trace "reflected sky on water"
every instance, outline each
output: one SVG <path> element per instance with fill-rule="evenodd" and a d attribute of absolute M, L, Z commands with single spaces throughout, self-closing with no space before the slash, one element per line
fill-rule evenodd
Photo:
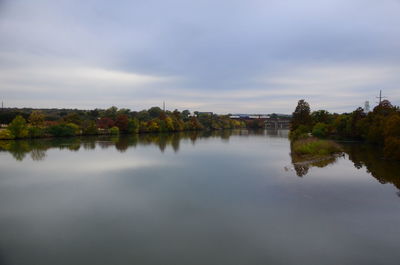
<path fill-rule="evenodd" d="M 0 265 L 29 264 L 188 264 L 398 264 L 400 257 L 398 250 L 400 231 L 399 164 L 379 159 L 379 153 L 374 148 L 357 144 L 344 144 L 345 155 L 318 165 L 308 165 L 307 170 L 299 171 L 290 154 L 290 145 L 287 139 L 287 131 L 226 131 L 210 133 L 188 133 L 115 137 L 91 137 L 0 142 Z"/>

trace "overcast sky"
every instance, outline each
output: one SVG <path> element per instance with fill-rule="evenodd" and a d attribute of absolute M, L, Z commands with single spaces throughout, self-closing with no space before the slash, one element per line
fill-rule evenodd
<path fill-rule="evenodd" d="M 400 105 L 400 0 L 218 0 L 191 1 L 183 0 L 112 1 L 108 0 L 0 0 L 0 99 L 4 101 L 6 107 L 32 107 L 105 108 L 112 105 L 138 110 L 165 103 L 168 109 L 185 109 L 223 113 L 291 113 L 300 98 L 306 99 L 314 110 L 322 108 L 337 112 L 354 110 L 368 99 L 373 107 L 380 89 L 395 105 Z"/>

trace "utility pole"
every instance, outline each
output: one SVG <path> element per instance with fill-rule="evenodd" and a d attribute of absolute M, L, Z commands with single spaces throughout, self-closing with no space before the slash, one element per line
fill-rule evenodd
<path fill-rule="evenodd" d="M 379 99 L 379 102 L 377 102 L 380 106 L 381 103 L 383 98 L 387 98 L 385 97 L 383 97 L 382 94 L 382 90 L 380 90 L 379 97 L 375 97 Z"/>

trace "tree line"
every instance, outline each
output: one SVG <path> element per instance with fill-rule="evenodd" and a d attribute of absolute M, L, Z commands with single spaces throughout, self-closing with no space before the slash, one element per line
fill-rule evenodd
<path fill-rule="evenodd" d="M 211 113 L 203 113 L 195 112 L 192 114 L 189 110 L 177 111 L 164 111 L 158 107 L 153 107 L 147 110 L 143 110 L 138 112 L 127 109 L 119 109 L 114 106 L 104 110 L 97 109 L 88 111 L 82 110 L 61 110 L 57 111 L 53 109 L 49 110 L 36 110 L 30 109 L 3 111 L 0 114 L 0 124 L 6 124 L 6 128 L 0 129 L 0 139 L 14 139 L 29 138 L 52 137 L 60 137 L 82 135 L 99 135 L 132 134 L 152 132 L 170 132 L 227 129 L 242 128 L 247 125 L 242 121 L 230 119 L 228 115 L 219 115 Z"/>
<path fill-rule="evenodd" d="M 316 137 L 322 138 L 345 139 L 358 140 L 382 146 L 385 158 L 400 160 L 400 110 L 398 106 L 393 106 L 388 100 L 384 100 L 371 111 L 367 113 L 360 107 L 350 113 L 336 114 L 338 113 L 330 113 L 325 110 L 319 110 L 311 112 L 309 104 L 303 99 L 298 101 L 298 104 L 292 116 L 290 138 L 293 140 L 305 137 L 310 134 Z"/>

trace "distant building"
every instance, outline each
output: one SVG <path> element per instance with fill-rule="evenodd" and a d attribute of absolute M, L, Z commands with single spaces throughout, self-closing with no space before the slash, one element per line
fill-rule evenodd
<path fill-rule="evenodd" d="M 196 116 L 201 115 L 213 115 L 213 112 L 197 112 L 196 114 L 198 115 Z"/>
<path fill-rule="evenodd" d="M 364 113 L 369 113 L 370 111 L 370 106 L 369 101 L 365 101 L 364 106 Z"/>

